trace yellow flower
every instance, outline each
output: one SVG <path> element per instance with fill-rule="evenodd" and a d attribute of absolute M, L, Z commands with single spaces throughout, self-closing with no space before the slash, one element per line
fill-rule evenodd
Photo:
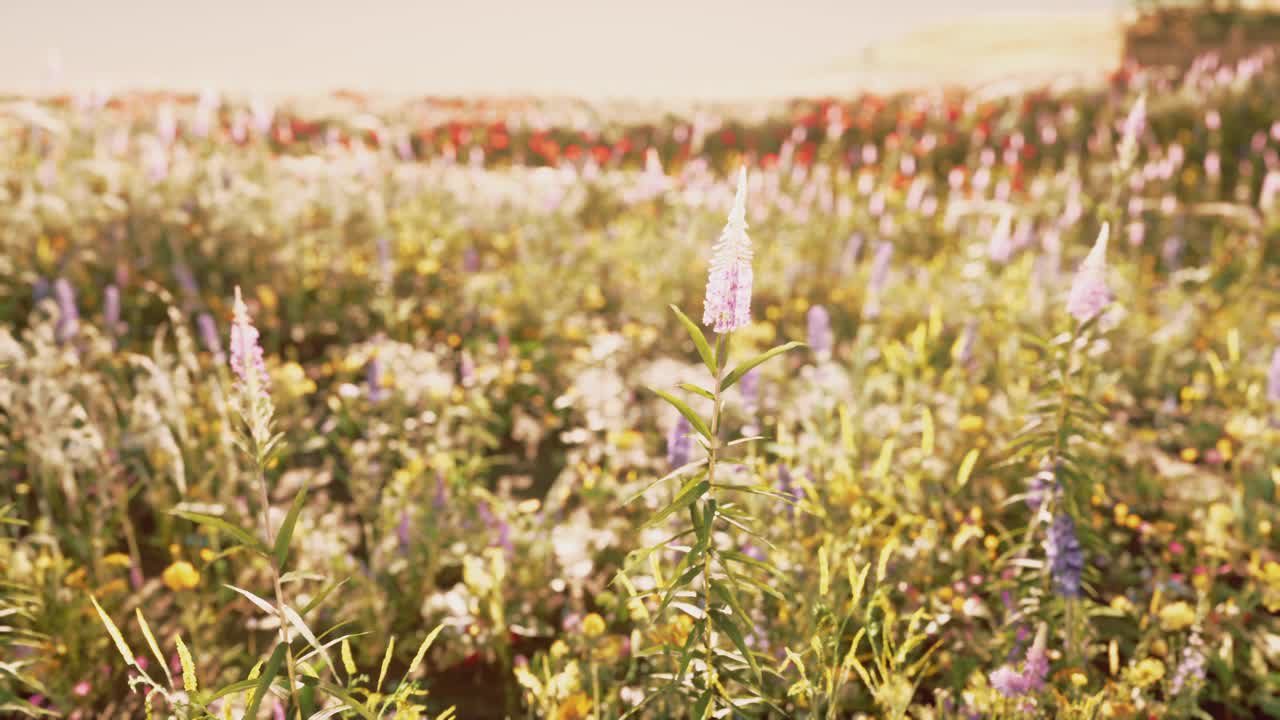
<path fill-rule="evenodd" d="M 985 426 L 985 422 L 982 417 L 970 414 L 961 417 L 958 423 L 958 429 L 963 432 L 972 433 L 981 432 Z"/>
<path fill-rule="evenodd" d="M 131 567 L 132 561 L 128 555 L 118 552 L 114 552 L 103 557 L 103 562 L 108 565 L 125 568 Z"/>
<path fill-rule="evenodd" d="M 1280 563 L 1269 561 L 1263 566 L 1260 577 L 1264 585 L 1262 596 L 1262 600 L 1269 612 L 1280 612 Z"/>
<path fill-rule="evenodd" d="M 568 653 L 568 646 L 561 640 L 557 639 L 551 646 L 549 650 L 550 656 L 554 659 L 558 659 L 564 656 Z"/>
<path fill-rule="evenodd" d="M 1222 458 L 1223 462 L 1229 462 L 1234 458 L 1233 445 L 1230 439 L 1226 437 L 1224 437 L 1217 440 L 1216 447 Z"/>
<path fill-rule="evenodd" d="M 560 705 L 556 716 L 558 720 L 584 720 L 590 716 L 592 708 L 590 699 L 585 693 L 580 691 L 571 695 Z"/>
<path fill-rule="evenodd" d="M 1165 673 L 1165 666 L 1160 660 L 1153 658 L 1146 658 L 1139 662 L 1133 671 L 1132 676 L 1133 683 L 1139 687 L 1147 687 L 1157 682 L 1163 678 Z"/>
<path fill-rule="evenodd" d="M 606 629 L 606 625 L 604 619 L 598 614 L 594 613 L 590 613 L 583 618 L 582 627 L 584 635 L 589 638 L 594 638 L 598 637 L 604 633 Z"/>
<path fill-rule="evenodd" d="M 1187 447 L 1182 450 L 1180 454 L 1182 461 L 1189 463 L 1193 463 L 1198 459 L 1199 455 L 1198 450 L 1192 447 Z"/>
<path fill-rule="evenodd" d="M 176 561 L 163 571 L 162 577 L 165 584 L 173 591 L 180 591 L 194 588 L 199 584 L 200 578 L 198 571 L 187 561 Z"/>
<path fill-rule="evenodd" d="M 1196 618 L 1196 614 L 1193 608 L 1187 603 L 1182 600 L 1165 606 L 1160 610 L 1159 615 L 1162 629 L 1167 632 L 1174 632 L 1182 630 L 1193 624 Z"/>
<path fill-rule="evenodd" d="M 1073 685 L 1077 687 L 1082 687 L 1088 684 L 1088 677 L 1082 672 L 1076 671 L 1071 673 L 1070 680 Z"/>

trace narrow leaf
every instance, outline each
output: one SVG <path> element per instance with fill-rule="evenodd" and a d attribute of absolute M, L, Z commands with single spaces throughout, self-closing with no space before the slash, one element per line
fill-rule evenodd
<path fill-rule="evenodd" d="M 280 527 L 274 543 L 273 554 L 277 568 L 283 570 L 287 561 L 291 539 L 298 517 L 304 503 L 310 484 L 305 482 L 295 496 L 288 512 Z"/>
<path fill-rule="evenodd" d="M 278 673 L 285 658 L 287 647 L 284 643 L 278 643 L 258 678 L 256 687 L 243 717 L 248 718 L 256 718 L 258 709 L 271 684 Z"/>
<path fill-rule="evenodd" d="M 642 529 L 656 525 L 672 514 L 687 507 L 703 496 L 709 490 L 710 485 L 707 481 L 694 478 L 681 489 L 672 503 L 653 516 L 642 525 Z"/>
<path fill-rule="evenodd" d="M 175 642 L 182 670 L 183 682 L 184 689 L 188 694 L 195 693 L 198 689 L 198 684 L 193 660 L 189 650 L 182 640 L 180 635 L 175 635 Z"/>
<path fill-rule="evenodd" d="M 979 457 L 980 453 L 979 449 L 975 448 L 969 451 L 964 458 L 957 474 L 957 487 L 963 488 L 967 483 Z"/>
<path fill-rule="evenodd" d="M 702 330 L 676 306 L 673 303 L 670 307 L 685 327 L 694 343 L 697 350 L 705 365 L 713 377 L 717 375 L 717 362 L 712 350 Z"/>
<path fill-rule="evenodd" d="M 269 556 L 266 546 L 248 531 L 221 517 L 207 514 L 174 509 L 169 511 L 170 514 L 189 520 L 203 526 L 215 529 L 229 536 L 244 545 L 265 556 Z"/>
<path fill-rule="evenodd" d="M 135 608 L 135 614 L 148 645 L 159 662 L 168 682 L 170 688 L 175 689 L 174 680 L 170 671 L 169 667 L 149 626 L 142 613 L 140 608 Z"/>
<path fill-rule="evenodd" d="M 389 664 L 393 654 L 395 643 L 395 637 L 391 636 L 388 646 L 384 654 L 378 679 L 374 693 L 380 693 L 382 685 L 385 679 Z"/>
<path fill-rule="evenodd" d="M 406 677 L 411 677 L 422 661 L 427 651 L 433 642 L 443 629 L 444 625 L 440 625 L 428 634 L 419 647 L 406 673 Z"/>
<path fill-rule="evenodd" d="M 97 602 L 96 598 L 90 595 L 91 601 L 121 655 L 129 665 L 136 665 L 135 657 L 131 650 L 125 641 L 118 628 Z"/>
<path fill-rule="evenodd" d="M 703 419 L 689 407 L 686 403 L 667 392 L 654 388 L 650 388 L 650 390 L 669 403 L 679 411 L 690 423 L 693 428 L 709 441 L 712 440 L 712 435 L 710 430 Z"/>
<path fill-rule="evenodd" d="M 721 393 L 733 386 L 745 374 L 759 365 L 779 355 L 794 349 L 804 346 L 804 343 L 792 341 L 773 348 L 739 365 L 724 378 L 720 386 Z"/>

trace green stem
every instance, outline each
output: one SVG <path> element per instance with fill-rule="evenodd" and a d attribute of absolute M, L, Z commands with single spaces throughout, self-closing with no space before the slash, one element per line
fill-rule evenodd
<path fill-rule="evenodd" d="M 288 621 L 284 611 L 285 606 L 280 571 L 274 556 L 269 561 L 271 567 L 278 619 L 280 624 L 279 631 L 280 641 L 286 645 L 286 665 L 296 717 L 301 718 L 302 710 L 298 690 L 294 657 L 288 638 Z M 268 547 L 273 549 L 275 541 L 269 521 L 269 512 L 270 502 L 267 482 L 264 470 L 260 464 L 258 469 L 259 487 L 261 492 L 263 525 Z"/>
<path fill-rule="evenodd" d="M 715 353 L 716 370 L 713 387 L 713 405 L 711 421 L 711 437 L 709 441 L 707 480 L 709 487 L 707 494 L 708 500 L 712 498 L 715 486 L 715 473 L 720 443 L 719 438 L 722 404 L 721 385 L 728 359 L 728 347 L 725 334 L 718 334 Z M 715 684 L 713 664 L 713 648 L 711 610 L 712 595 L 711 586 L 711 567 L 712 551 L 710 540 L 703 556 L 703 581 L 704 601 L 703 605 L 706 621 L 704 629 L 704 645 L 707 689 L 713 691 Z M 708 527 L 707 532 L 710 538 L 714 528 Z"/>

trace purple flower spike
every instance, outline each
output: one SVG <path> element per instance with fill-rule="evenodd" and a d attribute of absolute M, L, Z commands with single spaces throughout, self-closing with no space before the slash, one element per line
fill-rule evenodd
<path fill-rule="evenodd" d="M 690 423 L 683 415 L 679 415 L 670 430 L 667 439 L 667 457 L 669 466 L 673 469 L 681 467 L 689 463 L 692 446 L 690 434 L 692 430 Z"/>
<path fill-rule="evenodd" d="M 1011 665 L 1005 665 L 989 674 L 989 681 L 992 687 L 1006 697 L 1011 698 L 1019 697 L 1041 689 L 1050 669 L 1045 647 L 1047 636 L 1047 627 L 1042 625 L 1032 646 L 1027 652 L 1024 665 L 1021 672 Z"/>
<path fill-rule="evenodd" d="M 119 288 L 113 284 L 107 286 L 104 291 L 103 307 L 104 323 L 106 331 L 113 337 L 117 332 L 120 321 L 121 308 L 120 303 L 120 293 Z"/>
<path fill-rule="evenodd" d="M 1109 224 L 1104 224 L 1094 246 L 1079 268 L 1070 290 L 1066 309 L 1078 322 L 1085 323 L 1103 310 L 1112 300 L 1112 295 L 1107 282 L 1106 252 L 1109 235 Z"/>
<path fill-rule="evenodd" d="M 703 323 L 713 328 L 716 333 L 726 333 L 749 325 L 753 279 L 752 262 L 753 253 L 750 239 L 747 233 L 746 211 L 747 173 L 745 166 L 740 172 L 738 188 L 728 220 L 713 251 L 705 297 Z"/>
<path fill-rule="evenodd" d="M 1267 396 L 1269 401 L 1274 402 L 1280 402 L 1280 346 L 1273 351 L 1272 357 L 1267 376 Z"/>
<path fill-rule="evenodd" d="M 56 334 L 59 342 L 66 342 L 72 338 L 78 333 L 79 317 L 76 301 L 75 291 L 71 284 L 64 278 L 59 278 L 54 284 L 54 294 L 60 313 L 56 328 Z"/>
<path fill-rule="evenodd" d="M 265 366 L 262 348 L 259 343 L 259 332 L 253 324 L 248 312 L 248 308 L 243 301 L 240 289 L 238 285 L 235 289 L 235 298 L 233 310 L 233 321 L 230 333 L 230 364 L 233 371 L 244 386 L 264 395 L 267 394 L 269 379 Z"/>
<path fill-rule="evenodd" d="M 807 312 L 807 335 L 808 343 L 815 354 L 821 358 L 829 357 L 832 351 L 833 339 L 830 316 L 827 310 L 822 305 L 814 305 Z"/>
<path fill-rule="evenodd" d="M 201 312 L 196 319 L 198 333 L 205 348 L 217 361 L 221 362 L 224 355 L 216 323 L 211 315 L 207 312 Z"/>
<path fill-rule="evenodd" d="M 1065 513 L 1059 513 L 1054 519 L 1044 544 L 1055 591 L 1064 597 L 1075 598 L 1081 596 L 1081 577 L 1085 562 L 1084 554 L 1076 532 L 1075 522 L 1071 516 Z"/>

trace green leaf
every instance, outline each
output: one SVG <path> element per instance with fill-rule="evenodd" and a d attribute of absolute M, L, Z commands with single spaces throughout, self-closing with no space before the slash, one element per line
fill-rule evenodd
<path fill-rule="evenodd" d="M 270 557 L 265 544 L 256 538 L 253 534 L 221 517 L 202 513 L 173 509 L 169 513 L 196 523 L 205 527 L 209 527 L 228 535 L 241 544 L 261 554 L 266 557 Z"/>
<path fill-rule="evenodd" d="M 422 661 L 427 651 L 433 642 L 443 629 L 444 625 L 440 625 L 427 635 L 419 647 L 405 675 L 406 678 L 412 676 Z"/>
<path fill-rule="evenodd" d="M 283 570 L 288 557 L 291 538 L 300 512 L 304 503 L 309 487 L 309 483 L 305 483 L 295 496 L 289 511 L 281 525 L 275 540 L 273 552 L 277 568 Z"/>
<path fill-rule="evenodd" d="M 285 658 L 287 647 L 284 643 L 278 643 L 258 678 L 255 690 L 243 716 L 247 718 L 256 718 L 258 709 L 271 684 L 278 673 Z"/>
<path fill-rule="evenodd" d="M 710 715 L 712 709 L 711 702 L 713 694 L 713 689 L 709 688 L 699 696 L 694 705 L 690 717 L 696 720 L 706 720 Z"/>
<path fill-rule="evenodd" d="M 0 714 L 17 713 L 29 717 L 60 717 L 58 713 L 41 708 L 30 703 L 24 700 L 15 698 L 0 704 Z"/>
<path fill-rule="evenodd" d="M 391 636 L 382 661 L 378 680 L 374 692 L 380 693 L 389 665 L 391 659 L 393 655 L 395 644 L 395 636 Z"/>
<path fill-rule="evenodd" d="M 119 652 L 129 665 L 136 665 L 135 656 L 124 639 L 118 628 L 107 614 L 101 607 L 94 596 L 90 595 L 91 601 Z"/>
<path fill-rule="evenodd" d="M 712 441 L 712 434 L 709 428 L 703 419 L 694 412 L 686 403 L 667 392 L 654 388 L 650 388 L 650 390 L 669 403 L 679 411 L 690 423 L 692 427 L 709 441 Z"/>
<path fill-rule="evenodd" d="M 704 618 L 695 622 L 691 629 L 681 650 L 681 662 L 678 672 L 672 682 L 673 686 L 678 686 L 682 681 L 682 679 L 694 654 L 694 650 L 697 640 L 700 639 L 705 631 L 707 620 Z"/>
<path fill-rule="evenodd" d="M 701 396 L 709 400 L 715 401 L 715 397 L 712 392 L 691 383 L 680 383 L 677 387 Z"/>
<path fill-rule="evenodd" d="M 649 490 L 655 486 L 667 480 L 675 478 L 693 471 L 707 464 L 707 457 L 677 468 L 666 475 L 648 484 L 642 489 L 633 495 L 627 498 L 622 504 L 624 506 L 628 505 L 641 497 Z"/>
<path fill-rule="evenodd" d="M 717 362 L 713 352 L 702 330 L 676 306 L 673 303 L 670 307 L 684 325 L 695 345 L 705 365 L 713 377 L 717 375 L 718 371 Z"/>
<path fill-rule="evenodd" d="M 365 720 L 377 720 L 375 715 L 366 708 L 364 704 L 360 702 L 344 689 L 328 683 L 317 681 L 316 686 L 328 694 L 339 699 L 347 704 Z"/>
<path fill-rule="evenodd" d="M 731 617 L 714 610 L 710 613 L 713 622 L 733 643 L 746 659 L 755 674 L 757 683 L 762 682 L 762 674 L 755 658 L 751 653 L 740 630 Z"/>
<path fill-rule="evenodd" d="M 681 489 L 674 500 L 662 510 L 653 516 L 640 527 L 642 529 L 656 525 L 675 512 L 685 509 L 709 491 L 711 485 L 706 481 L 695 477 L 687 482 Z"/>
<path fill-rule="evenodd" d="M 332 581 L 327 585 L 313 598 L 303 608 L 299 613 L 304 616 L 317 607 L 336 589 L 347 582 L 348 577 L 343 579 Z"/>
<path fill-rule="evenodd" d="M 142 613 L 140 608 L 135 608 L 135 614 L 148 645 L 157 659 L 166 677 L 171 688 L 176 689 L 172 675 L 170 671 L 169 666 L 149 626 Z"/>
<path fill-rule="evenodd" d="M 202 704 L 208 705 L 225 696 L 252 689 L 258 685 L 258 675 L 245 680 L 239 681 L 223 687 L 207 695 L 201 694 Z M 259 661 L 260 666 L 263 661 Z"/>
<path fill-rule="evenodd" d="M 313 632 L 305 623 L 300 615 L 292 608 L 287 605 L 278 608 L 253 593 L 233 585 L 225 584 L 224 586 L 235 591 L 248 599 L 260 609 L 270 616 L 278 617 L 282 613 L 290 624 L 303 636 L 314 649 L 322 655 L 325 661 L 330 667 L 334 666 L 326 648 L 322 646 Z"/>
<path fill-rule="evenodd" d="M 198 684 L 195 672 L 195 668 L 193 660 L 189 650 L 182 640 L 180 635 L 175 635 L 175 641 L 180 660 L 180 664 L 182 669 L 183 683 L 184 690 L 189 694 L 193 694 L 198 691 Z"/>
<path fill-rule="evenodd" d="M 734 385 L 745 374 L 759 365 L 781 354 L 800 347 L 805 347 L 804 343 L 792 341 L 773 348 L 739 365 L 721 382 L 720 391 L 723 392 Z"/>

